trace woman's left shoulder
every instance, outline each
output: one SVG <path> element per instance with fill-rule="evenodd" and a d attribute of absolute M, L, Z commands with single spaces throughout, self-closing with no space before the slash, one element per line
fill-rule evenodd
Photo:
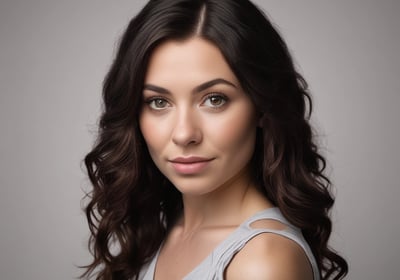
<path fill-rule="evenodd" d="M 272 233 L 262 233 L 253 238 L 235 255 L 225 272 L 225 280 L 245 279 L 264 280 L 313 280 L 312 268 L 304 251 L 297 243 L 283 236 Z"/>

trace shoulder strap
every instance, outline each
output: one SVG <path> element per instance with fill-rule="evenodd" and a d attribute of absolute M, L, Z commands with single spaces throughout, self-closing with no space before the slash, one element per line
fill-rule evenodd
<path fill-rule="evenodd" d="M 314 280 L 320 280 L 320 276 L 318 266 L 310 248 L 304 238 L 300 230 L 289 223 L 284 217 L 278 208 L 270 208 L 257 213 L 244 222 L 232 237 L 228 246 L 220 250 L 214 252 L 214 263 L 212 269 L 215 270 L 215 279 L 223 279 L 224 271 L 236 253 L 240 251 L 251 239 L 260 234 L 269 233 L 278 234 L 296 242 L 304 251 L 312 267 L 313 271 Z M 279 230 L 264 228 L 252 228 L 250 225 L 254 222 L 263 219 L 271 219 L 279 221 L 286 225 L 286 228 Z"/>

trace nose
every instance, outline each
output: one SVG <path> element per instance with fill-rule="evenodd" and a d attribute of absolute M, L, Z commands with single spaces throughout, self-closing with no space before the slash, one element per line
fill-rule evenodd
<path fill-rule="evenodd" d="M 199 117 L 193 112 L 189 109 L 181 110 L 177 112 L 175 126 L 172 133 L 172 139 L 173 143 L 179 146 L 186 146 L 199 144 L 202 140 L 202 135 L 199 123 Z"/>

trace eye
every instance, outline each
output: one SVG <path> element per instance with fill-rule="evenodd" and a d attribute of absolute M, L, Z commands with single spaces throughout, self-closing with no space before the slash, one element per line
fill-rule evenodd
<path fill-rule="evenodd" d="M 150 100 L 146 101 L 150 108 L 156 110 L 161 110 L 166 108 L 170 106 L 169 105 L 168 101 L 162 98 L 151 98 Z"/>
<path fill-rule="evenodd" d="M 213 93 L 213 94 L 208 95 L 203 103 L 203 105 L 208 107 L 215 108 L 219 108 L 223 106 L 228 101 L 227 97 L 221 94 L 217 94 Z"/>

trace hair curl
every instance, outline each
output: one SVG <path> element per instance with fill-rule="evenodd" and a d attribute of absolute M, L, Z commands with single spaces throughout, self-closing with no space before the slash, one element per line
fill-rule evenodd
<path fill-rule="evenodd" d="M 142 102 L 142 89 L 147 65 L 151 54 L 155 47 L 166 40 L 183 40 L 192 36 L 200 36 L 218 46 L 245 92 L 252 98 L 263 123 L 257 132 L 256 149 L 252 160 L 254 176 L 266 197 L 279 208 L 290 222 L 301 229 L 315 256 L 321 272 L 322 279 L 342 279 L 348 272 L 347 262 L 327 245 L 332 228 L 329 211 L 335 201 L 330 193 L 330 181 L 324 174 L 325 160 L 318 151 L 308 119 L 311 113 L 311 101 L 305 80 L 296 72 L 286 44 L 264 14 L 253 4 L 246 0 L 154 0 L 149 2 L 129 24 L 123 36 L 115 59 L 104 81 L 103 92 L 104 107 L 99 126 L 99 134 L 93 149 L 85 158 L 85 163 L 93 189 L 89 195 L 90 200 L 85 209 L 91 233 L 89 246 L 94 258 L 93 262 L 87 266 L 82 278 L 96 275 L 96 279 L 136 279 L 141 268 L 152 258 L 182 209 L 181 195 L 159 171 L 152 161 L 138 125 L 138 116 Z M 202 8 L 205 12 L 203 21 L 199 21 Z"/>

